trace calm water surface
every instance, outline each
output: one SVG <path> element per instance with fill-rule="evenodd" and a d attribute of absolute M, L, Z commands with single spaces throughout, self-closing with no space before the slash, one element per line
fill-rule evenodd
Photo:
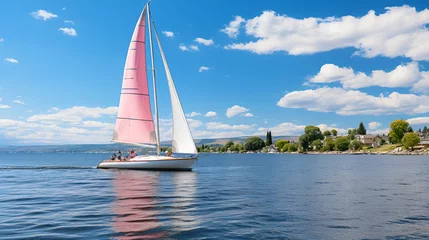
<path fill-rule="evenodd" d="M 429 158 L 425 156 L 353 156 L 245 154 L 239 155 L 206 155 L 201 157 L 194 172 L 156 172 L 144 171 L 100 170 L 94 168 L 101 159 L 108 157 L 104 154 L 0 154 L 0 239 L 132 239 L 157 238 L 180 239 L 398 239 L 429 239 Z"/>

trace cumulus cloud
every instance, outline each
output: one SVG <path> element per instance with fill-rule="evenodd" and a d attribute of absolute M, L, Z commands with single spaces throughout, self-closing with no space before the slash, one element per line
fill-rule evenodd
<path fill-rule="evenodd" d="M 191 114 L 186 114 L 186 117 L 191 117 L 200 116 L 201 114 L 202 113 L 194 112 L 189 113 Z"/>
<path fill-rule="evenodd" d="M 4 109 L 11 108 L 9 105 L 0 104 L 0 109 Z"/>
<path fill-rule="evenodd" d="M 265 11 L 260 15 L 246 21 L 245 26 L 246 34 L 257 39 L 255 41 L 236 43 L 225 46 L 226 49 L 246 50 L 259 54 L 268 54 L 278 51 L 284 51 L 291 55 L 311 54 L 341 48 L 352 47 L 356 49 L 355 55 L 371 58 L 379 55 L 390 57 L 404 56 L 416 60 L 429 60 L 429 47 L 425 43 L 429 42 L 429 30 L 425 27 L 429 22 L 429 10 L 416 11 L 416 8 L 405 5 L 397 7 L 386 7 L 385 12 L 377 15 L 372 9 L 362 17 L 350 16 L 320 18 L 310 17 L 299 19 L 279 14 L 273 11 Z M 238 31 L 238 27 L 223 31 L 234 37 Z"/>
<path fill-rule="evenodd" d="M 199 50 L 198 46 L 194 45 L 189 45 L 189 47 L 184 45 L 185 44 L 180 44 L 179 47 L 180 50 L 185 51 L 199 51 Z"/>
<path fill-rule="evenodd" d="M 13 102 L 15 103 L 24 105 L 26 103 L 22 101 L 18 99 L 19 100 L 14 100 Z"/>
<path fill-rule="evenodd" d="M 4 60 L 11 63 L 15 63 L 15 64 L 19 63 L 19 61 L 13 58 L 5 58 Z"/>
<path fill-rule="evenodd" d="M 208 117 L 216 117 L 217 115 L 217 113 L 213 111 L 210 111 L 208 112 L 203 116 Z"/>
<path fill-rule="evenodd" d="M 56 125 L 26 122 L 24 121 L 19 121 L 8 119 L 0 119 L 0 128 L 4 130 L 0 132 L 3 137 L 14 139 L 21 143 L 34 144 L 55 144 L 62 143 L 60 144 L 85 143 L 109 143 L 112 135 L 111 129 L 96 128 L 91 130 L 81 127 L 61 127 Z"/>
<path fill-rule="evenodd" d="M 198 46 L 194 45 L 190 45 L 189 48 L 194 51 L 199 51 L 199 50 Z"/>
<path fill-rule="evenodd" d="M 116 115 L 119 107 L 109 107 L 105 108 L 95 107 L 94 108 L 82 106 L 76 106 L 71 108 L 61 110 L 57 112 L 50 114 L 45 114 L 33 115 L 26 120 L 29 122 L 55 123 L 69 123 L 76 124 L 80 123 L 83 119 L 92 118 L 99 118 L 105 115 Z"/>
<path fill-rule="evenodd" d="M 394 88 L 401 87 L 412 87 L 413 92 L 426 92 L 429 88 L 429 72 L 419 71 L 419 66 L 417 62 L 411 62 L 404 65 L 400 65 L 390 72 L 386 72 L 382 70 L 373 70 L 370 76 L 362 72 L 355 72 L 352 68 L 342 67 L 332 64 L 324 64 L 316 75 L 310 78 L 309 82 L 314 83 L 327 83 L 340 82 L 345 89 L 354 89 L 375 86 Z"/>
<path fill-rule="evenodd" d="M 32 16 L 37 19 L 43 19 L 45 21 L 49 19 L 58 17 L 58 15 L 48 12 L 45 10 L 39 10 L 35 12 L 32 12 L 31 14 Z"/>
<path fill-rule="evenodd" d="M 248 112 L 249 113 L 244 114 L 245 117 L 254 117 L 254 115 L 253 114 Z"/>
<path fill-rule="evenodd" d="M 193 129 L 197 128 L 203 125 L 203 123 L 201 121 L 193 119 L 189 119 L 188 117 L 187 121 L 190 128 Z"/>
<path fill-rule="evenodd" d="M 380 127 L 381 125 L 382 127 L 382 123 L 378 122 L 370 122 L 368 125 L 369 129 L 376 129 Z"/>
<path fill-rule="evenodd" d="M 71 36 L 77 36 L 76 30 L 73 28 L 59 28 L 59 31 L 61 31 L 65 34 Z"/>
<path fill-rule="evenodd" d="M 239 130 L 244 131 L 249 130 L 255 127 L 257 125 L 242 125 L 244 124 L 238 125 L 230 125 L 218 122 L 209 122 L 205 124 L 208 130 Z"/>
<path fill-rule="evenodd" d="M 166 37 L 170 37 L 170 38 L 174 37 L 174 33 L 170 31 L 162 31 L 162 32 Z"/>
<path fill-rule="evenodd" d="M 207 71 L 211 68 L 205 66 L 201 66 L 198 71 L 200 72 Z"/>
<path fill-rule="evenodd" d="M 429 124 L 429 117 L 418 117 L 416 118 L 411 118 L 407 120 L 406 121 L 410 124 L 414 125 L 414 124 L 418 125 L 416 124 Z"/>
<path fill-rule="evenodd" d="M 354 90 L 347 90 L 340 88 L 335 88 L 323 87 L 325 88 L 312 89 L 301 91 L 295 91 L 288 93 L 278 101 L 277 105 L 286 108 L 302 108 L 310 111 L 323 112 L 335 112 L 340 115 L 363 115 L 361 114 L 372 115 L 401 114 L 413 114 L 429 112 L 429 96 L 424 95 L 402 94 L 395 92 L 392 93 L 387 96 L 373 96 L 366 93 Z"/>
<path fill-rule="evenodd" d="M 247 109 L 238 105 L 235 105 L 227 109 L 226 114 L 227 117 L 229 118 L 233 117 L 237 115 L 243 114 L 249 111 L 249 109 Z"/>
<path fill-rule="evenodd" d="M 234 20 L 232 20 L 227 26 L 226 24 L 224 29 L 221 29 L 221 32 L 223 32 L 229 36 L 231 38 L 236 38 L 239 34 L 239 29 L 241 26 L 245 21 L 245 19 L 240 16 L 235 16 Z"/>
<path fill-rule="evenodd" d="M 206 39 L 198 37 L 198 38 L 195 39 L 195 42 L 202 44 L 206 46 L 209 46 L 214 44 L 214 41 L 211 39 Z"/>
<path fill-rule="evenodd" d="M 64 23 L 66 23 L 74 25 L 76 24 L 71 20 L 64 20 Z"/>

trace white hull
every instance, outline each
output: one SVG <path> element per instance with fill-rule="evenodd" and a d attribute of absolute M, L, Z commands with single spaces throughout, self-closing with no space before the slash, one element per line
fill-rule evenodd
<path fill-rule="evenodd" d="M 101 162 L 96 168 L 109 169 L 125 169 L 158 170 L 174 170 L 191 171 L 197 159 L 196 157 L 187 157 L 179 158 L 175 157 L 159 156 L 139 156 L 128 161 L 110 160 L 106 160 Z"/>

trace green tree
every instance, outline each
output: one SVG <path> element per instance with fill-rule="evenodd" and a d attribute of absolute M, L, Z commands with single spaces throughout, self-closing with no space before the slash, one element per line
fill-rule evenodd
<path fill-rule="evenodd" d="M 266 138 L 266 146 L 268 146 L 272 145 L 272 140 L 271 131 L 267 131 Z"/>
<path fill-rule="evenodd" d="M 231 141 L 226 141 L 228 142 L 224 145 L 225 147 L 225 151 L 226 151 L 234 145 L 235 144 Z"/>
<path fill-rule="evenodd" d="M 323 145 L 322 141 L 319 139 L 317 139 L 313 141 L 311 145 L 312 145 L 314 150 L 319 151 L 322 149 Z"/>
<path fill-rule="evenodd" d="M 309 146 L 310 142 L 309 138 L 307 134 L 304 134 L 299 137 L 299 144 L 301 148 L 303 151 L 307 151 Z"/>
<path fill-rule="evenodd" d="M 324 142 L 323 150 L 326 151 L 333 151 L 335 147 L 335 144 L 333 139 L 329 137 L 325 139 Z"/>
<path fill-rule="evenodd" d="M 424 126 L 423 131 L 423 133 L 427 133 L 428 131 L 428 127 L 426 126 Z"/>
<path fill-rule="evenodd" d="M 292 143 L 286 143 L 282 146 L 281 151 L 282 152 L 287 152 L 289 148 L 289 145 Z"/>
<path fill-rule="evenodd" d="M 298 149 L 296 144 L 290 143 L 292 144 L 288 144 L 288 152 L 296 152 Z"/>
<path fill-rule="evenodd" d="M 344 151 L 348 149 L 350 144 L 350 142 L 348 138 L 346 137 L 337 137 L 334 142 L 335 146 L 335 150 L 340 151 Z"/>
<path fill-rule="evenodd" d="M 279 140 L 277 140 L 275 144 L 278 149 L 283 149 L 283 146 L 288 143 L 289 143 L 289 141 L 281 139 Z"/>
<path fill-rule="evenodd" d="M 407 132 L 410 133 L 414 132 L 413 128 L 412 128 L 410 124 L 407 129 Z"/>
<path fill-rule="evenodd" d="M 264 141 L 259 137 L 255 136 L 254 137 L 250 137 L 245 141 L 244 148 L 249 151 L 257 151 L 262 149 L 265 145 Z"/>
<path fill-rule="evenodd" d="M 402 144 L 403 144 L 405 149 L 411 148 L 411 150 L 414 150 L 413 147 L 420 143 L 420 138 L 418 134 L 413 132 L 407 132 L 409 133 L 405 133 L 402 139 Z"/>
<path fill-rule="evenodd" d="M 318 139 L 322 140 L 324 138 L 322 133 L 319 127 L 314 126 L 310 125 L 305 127 L 304 132 L 308 137 L 308 139 L 310 143 Z"/>
<path fill-rule="evenodd" d="M 337 136 L 338 133 L 336 129 L 332 129 L 331 132 L 333 136 Z"/>
<path fill-rule="evenodd" d="M 350 142 L 349 148 L 352 150 L 361 150 L 362 148 L 362 143 L 360 141 L 354 140 Z"/>
<path fill-rule="evenodd" d="M 324 136 L 327 137 L 331 136 L 331 131 L 327 130 L 326 129 L 323 133 Z"/>
<path fill-rule="evenodd" d="M 362 135 L 366 135 L 366 130 L 364 126 L 363 122 L 360 122 L 359 126 L 357 130 L 357 134 Z"/>
<path fill-rule="evenodd" d="M 350 140 L 354 140 L 355 138 L 356 133 L 357 135 L 358 129 L 349 129 L 348 131 L 348 135 Z"/>
<path fill-rule="evenodd" d="M 401 141 L 404 135 L 407 131 L 409 124 L 407 121 L 400 119 L 401 120 L 396 120 L 392 122 L 391 121 L 390 128 L 391 129 L 389 133 L 390 142 L 394 144 L 397 143 L 401 143 Z"/>

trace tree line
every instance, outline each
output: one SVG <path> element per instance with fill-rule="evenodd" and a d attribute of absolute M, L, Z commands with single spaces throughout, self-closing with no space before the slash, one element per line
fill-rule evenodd
<path fill-rule="evenodd" d="M 198 152 L 238 152 L 259 151 L 263 150 L 268 151 L 268 147 L 275 146 L 276 150 L 280 152 L 288 152 L 327 151 L 341 151 L 352 150 L 354 151 L 361 150 L 364 146 L 362 142 L 356 139 L 356 135 L 366 135 L 367 131 L 363 122 L 360 122 L 357 128 L 352 129 L 348 129 L 347 135 L 343 136 L 338 136 L 338 132 L 336 129 L 321 131 L 319 127 L 311 125 L 305 127 L 303 135 L 300 135 L 297 142 L 293 142 L 281 139 L 273 143 L 271 131 L 267 131 L 265 141 L 261 137 L 255 136 L 247 138 L 243 144 L 230 141 L 223 145 L 202 145 L 197 147 Z M 390 131 L 386 137 L 391 144 L 402 144 L 405 149 L 412 149 L 420 143 L 420 136 L 429 136 L 429 130 L 427 126 L 424 126 L 423 130 L 419 129 L 416 133 L 407 121 L 401 119 L 391 122 L 390 127 Z M 381 145 L 387 143 L 384 135 L 380 141 Z"/>

